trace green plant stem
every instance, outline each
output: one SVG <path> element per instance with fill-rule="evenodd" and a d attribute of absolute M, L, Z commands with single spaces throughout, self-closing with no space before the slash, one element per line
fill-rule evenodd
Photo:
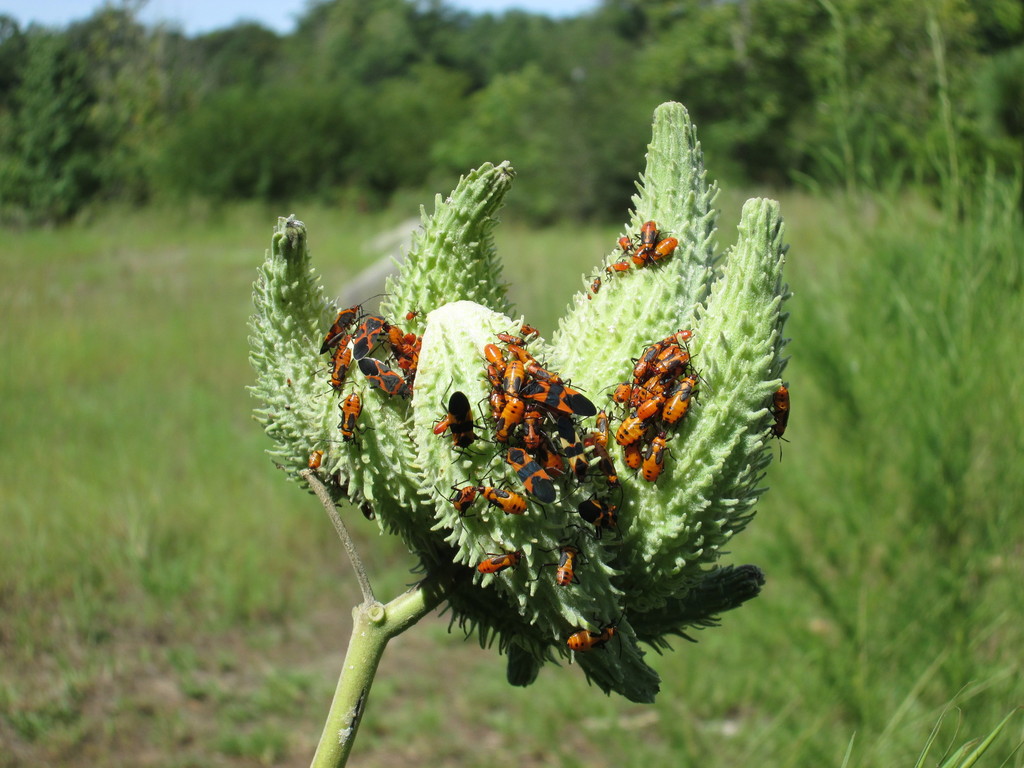
<path fill-rule="evenodd" d="M 321 738 L 311 764 L 312 768 L 338 768 L 345 765 L 352 748 L 365 705 L 380 659 L 389 640 L 407 629 L 436 607 L 446 595 L 447 586 L 439 581 L 445 577 L 427 578 L 385 605 L 375 598 L 364 567 L 346 527 L 338 514 L 334 501 L 314 470 L 303 470 L 300 474 L 308 483 L 323 505 L 349 556 L 363 595 L 363 601 L 353 609 L 353 628 L 340 676 Z"/>
<path fill-rule="evenodd" d="M 379 604 L 374 595 L 365 570 L 355 548 L 355 544 L 337 510 L 335 503 L 325 486 L 319 479 L 315 471 L 309 470 L 304 470 L 299 473 L 307 482 L 320 500 L 346 550 L 353 568 L 363 596 L 363 605 Z"/>
<path fill-rule="evenodd" d="M 321 738 L 311 764 L 312 768 L 337 768 L 345 765 L 352 748 L 360 721 L 379 662 L 388 641 L 402 632 L 436 607 L 443 597 L 443 591 L 432 589 L 425 581 L 384 605 L 378 602 L 358 605 L 353 611 L 353 628 L 340 677 Z"/>

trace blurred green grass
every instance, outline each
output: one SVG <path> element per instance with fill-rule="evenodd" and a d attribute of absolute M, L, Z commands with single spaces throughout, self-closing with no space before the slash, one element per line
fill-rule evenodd
<path fill-rule="evenodd" d="M 937 742 L 955 745 L 987 733 L 1024 697 L 1019 649 L 1024 648 L 1024 524 L 1022 520 L 1024 421 L 1019 340 L 1024 337 L 1019 218 L 1012 195 L 998 189 L 966 219 L 948 222 L 920 199 L 818 199 L 791 193 L 782 198 L 791 250 L 790 388 L 796 410 L 755 523 L 735 542 L 730 562 L 757 562 L 769 575 L 764 596 L 654 663 L 664 679 L 659 702 L 650 708 L 600 696 L 573 669 L 546 668 L 531 689 L 508 688 L 502 659 L 446 632 L 446 617 L 431 619 L 395 641 L 385 655 L 356 750 L 359 765 L 476 765 L 500 755 L 526 766 L 643 765 L 658 762 L 775 766 L 838 765 L 855 735 L 849 766 L 912 764 L 948 703 L 954 700 L 960 717 L 943 719 Z M 340 549 L 319 504 L 279 474 L 264 454 L 268 442 L 250 418 L 247 329 L 252 284 L 279 212 L 255 205 L 212 210 L 114 211 L 67 229 L 7 233 L 0 257 L 0 400 L 6 410 L 0 436 L 0 598 L 4 668 L 0 679 L 0 765 L 306 765 L 338 672 L 356 592 Z M 533 229 L 509 220 L 495 232 L 513 301 L 546 336 L 591 267 L 613 248 L 619 224 Z M 409 217 L 409 210 L 357 214 L 310 204 L 294 211 L 308 225 L 313 256 L 331 294 L 377 258 L 373 238 Z M 353 525 L 380 595 L 394 594 L 412 580 L 402 548 L 353 512 Z M 1020 725 L 1014 723 L 982 764 L 1022 766 Z M 720 245 L 732 242 L 742 196 L 721 197 Z"/>

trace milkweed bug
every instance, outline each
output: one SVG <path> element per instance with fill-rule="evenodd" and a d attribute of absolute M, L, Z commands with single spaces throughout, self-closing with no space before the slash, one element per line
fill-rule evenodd
<path fill-rule="evenodd" d="M 605 446 L 595 442 L 593 449 L 598 457 L 598 466 L 601 472 L 604 476 L 609 487 L 619 487 L 619 482 L 617 472 L 613 461 Z"/>
<path fill-rule="evenodd" d="M 645 426 L 642 420 L 634 415 L 623 420 L 616 432 L 616 442 L 622 446 L 629 446 L 635 444 L 643 437 Z"/>
<path fill-rule="evenodd" d="M 650 482 L 656 482 L 664 467 L 665 453 L 667 442 L 665 433 L 661 432 L 643 449 L 642 476 L 645 481 Z"/>
<path fill-rule="evenodd" d="M 333 389 L 338 390 L 342 388 L 347 376 L 348 368 L 352 360 L 353 353 L 352 349 L 349 345 L 349 338 L 348 334 L 343 334 L 344 338 L 340 344 L 336 347 L 332 356 L 331 367 L 330 385 Z"/>
<path fill-rule="evenodd" d="M 600 277 L 596 277 L 592 282 L 590 288 L 591 292 L 595 294 L 599 292 L 600 288 L 601 288 L 602 282 Z"/>
<path fill-rule="evenodd" d="M 622 260 L 611 264 L 606 267 L 605 270 L 608 275 L 612 276 L 616 273 L 622 273 L 630 269 L 630 265 L 628 260 Z"/>
<path fill-rule="evenodd" d="M 390 396 L 398 395 L 406 398 L 411 396 L 411 392 L 405 380 L 384 363 L 374 358 L 363 358 L 358 360 L 359 368 L 372 385 Z"/>
<path fill-rule="evenodd" d="M 598 632 L 593 632 L 589 630 L 581 629 L 574 633 L 567 639 L 566 643 L 570 650 L 577 652 L 587 652 L 595 649 L 604 647 L 617 633 L 617 628 L 614 626 L 609 626 Z"/>
<path fill-rule="evenodd" d="M 569 464 L 570 470 L 579 482 L 583 480 L 589 467 L 584 456 L 584 448 L 570 418 L 558 418 L 556 422 L 556 429 L 562 449 L 562 453 Z"/>
<path fill-rule="evenodd" d="M 342 413 L 342 418 L 339 426 L 344 442 L 350 442 L 354 440 L 354 435 L 356 422 L 362 410 L 362 403 L 359 393 L 351 393 L 343 402 L 339 403 L 339 407 Z"/>
<path fill-rule="evenodd" d="M 773 403 L 771 411 L 774 419 L 771 429 L 772 434 L 777 438 L 782 439 L 787 427 L 790 409 L 790 398 L 787 386 L 783 385 L 777 389 L 773 395 Z"/>
<path fill-rule="evenodd" d="M 540 430 L 540 426 L 543 418 L 541 411 L 534 409 L 526 410 L 523 421 L 524 430 L 523 435 L 523 443 L 527 450 L 535 451 L 543 444 L 543 436 Z"/>
<path fill-rule="evenodd" d="M 476 439 L 474 428 L 472 410 L 467 396 L 462 391 L 455 391 L 449 399 L 447 414 L 434 428 L 434 433 L 440 435 L 450 428 L 454 446 L 458 448 L 465 448 L 471 445 Z"/>
<path fill-rule="evenodd" d="M 596 415 L 597 409 L 591 401 L 579 392 L 558 382 L 544 382 L 535 380 L 526 384 L 521 391 L 521 396 L 538 403 L 550 410 L 569 415 L 575 415 L 587 417 Z"/>
<path fill-rule="evenodd" d="M 505 333 L 500 333 L 495 336 L 501 341 L 511 345 L 524 346 L 526 342 L 521 338 Z"/>
<path fill-rule="evenodd" d="M 378 336 L 382 333 L 390 332 L 391 325 L 381 316 L 369 315 L 364 318 L 353 337 L 353 354 L 356 360 L 360 361 L 365 358 L 375 346 Z"/>
<path fill-rule="evenodd" d="M 522 324 L 520 330 L 520 334 L 524 339 L 529 336 L 539 336 L 539 331 L 535 328 L 527 324 Z"/>
<path fill-rule="evenodd" d="M 579 555 L 579 550 L 575 547 L 571 545 L 567 545 L 560 548 L 560 559 L 556 569 L 556 583 L 560 586 L 568 586 L 574 583 L 580 583 L 575 571 L 575 565 L 576 559 Z"/>
<path fill-rule="evenodd" d="M 513 360 L 507 363 L 502 379 L 502 387 L 507 396 L 518 396 L 523 386 L 526 377 L 524 364 L 518 360 Z"/>
<path fill-rule="evenodd" d="M 631 259 L 636 267 L 642 267 L 649 263 L 653 263 L 653 259 L 654 247 L 649 245 L 642 245 L 632 254 Z"/>
<path fill-rule="evenodd" d="M 502 411 L 504 410 L 506 403 L 506 398 L 503 392 L 499 389 L 492 389 L 488 397 L 489 404 L 491 409 L 492 418 L 496 422 L 500 419 Z"/>
<path fill-rule="evenodd" d="M 341 310 L 325 336 L 323 343 L 320 349 L 320 354 L 324 354 L 338 343 L 349 327 L 355 320 L 362 311 L 361 304 L 356 306 Z"/>
<path fill-rule="evenodd" d="M 669 257 L 678 246 L 678 240 L 672 236 L 659 241 L 653 250 L 653 260 L 657 262 Z"/>
<path fill-rule="evenodd" d="M 633 247 L 633 240 L 628 236 L 620 236 L 617 242 L 619 247 L 625 254 L 629 254 Z"/>
<path fill-rule="evenodd" d="M 628 383 L 621 383 L 616 386 L 611 396 L 613 401 L 620 404 L 628 403 L 631 399 L 633 386 Z"/>
<path fill-rule="evenodd" d="M 496 422 L 495 440 L 504 443 L 508 441 L 512 428 L 522 422 L 525 416 L 525 403 L 517 396 L 509 395 L 506 399 L 504 407 Z"/>
<path fill-rule="evenodd" d="M 506 569 L 517 566 L 523 556 L 522 550 L 503 554 L 488 553 L 488 558 L 480 562 L 476 567 L 477 571 L 484 574 L 494 574 Z"/>
<path fill-rule="evenodd" d="M 666 399 L 663 394 L 655 394 L 643 401 L 637 409 L 634 416 L 644 422 L 649 421 L 656 417 L 661 411 Z"/>
<path fill-rule="evenodd" d="M 420 312 L 419 310 L 412 310 L 407 312 L 405 316 L 405 321 L 411 321 L 418 316 L 419 316 Z"/>
<path fill-rule="evenodd" d="M 649 374 L 648 371 L 663 348 L 660 342 L 645 348 L 639 359 L 637 360 L 633 370 L 633 384 L 639 386 L 643 380 L 647 378 Z"/>
<path fill-rule="evenodd" d="M 527 506 L 526 500 L 518 494 L 510 490 L 489 486 L 478 486 L 477 491 L 492 505 L 500 509 L 507 515 L 520 515 L 525 513 Z"/>
<path fill-rule="evenodd" d="M 565 463 L 561 456 L 555 451 L 549 448 L 549 442 L 546 438 L 537 450 L 535 458 L 550 477 L 554 478 L 561 477 L 565 472 Z"/>
<path fill-rule="evenodd" d="M 697 382 L 697 376 L 689 376 L 679 382 L 678 387 L 670 394 L 665 403 L 662 414 L 662 422 L 673 427 L 687 415 L 692 397 L 696 393 L 694 389 Z"/>
<path fill-rule="evenodd" d="M 550 503 L 554 501 L 556 496 L 555 487 L 551 478 L 538 462 L 522 449 L 518 448 L 509 448 L 506 454 L 505 461 L 514 469 L 528 494 L 536 498 L 543 503 Z"/>
<path fill-rule="evenodd" d="M 623 446 L 623 457 L 628 467 L 634 470 L 638 470 L 642 465 L 643 458 L 640 446 L 635 442 Z"/>
<path fill-rule="evenodd" d="M 640 244 L 643 246 L 653 246 L 658 242 L 659 236 L 659 231 L 656 222 L 652 221 L 647 221 L 642 225 L 640 233 Z"/>
<path fill-rule="evenodd" d="M 579 504 L 577 510 L 581 518 L 595 527 L 595 537 L 600 539 L 604 529 L 617 529 L 618 522 L 616 514 L 618 507 L 614 505 L 609 505 L 595 497 L 584 501 Z"/>
<path fill-rule="evenodd" d="M 321 450 L 315 450 L 311 452 L 308 461 L 308 468 L 312 470 L 316 470 L 320 468 L 324 452 Z"/>
<path fill-rule="evenodd" d="M 460 488 L 454 486 L 450 487 L 453 492 L 448 498 L 448 500 L 460 515 L 464 515 L 469 508 L 475 501 L 480 491 L 480 487 L 471 485 Z"/>
<path fill-rule="evenodd" d="M 489 364 L 493 365 L 499 377 L 504 373 L 506 365 L 505 355 L 498 346 L 494 344 L 487 344 L 484 348 L 484 355 Z"/>
<path fill-rule="evenodd" d="M 650 368 L 651 374 L 661 377 L 673 377 L 683 372 L 690 360 L 690 353 L 677 345 L 673 344 L 661 351 Z"/>

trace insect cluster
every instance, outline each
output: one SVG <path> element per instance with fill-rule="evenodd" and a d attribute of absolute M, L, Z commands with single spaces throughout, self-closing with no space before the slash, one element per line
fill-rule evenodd
<path fill-rule="evenodd" d="M 402 328 L 380 316 L 364 312 L 361 304 L 340 310 L 325 336 L 319 351 L 321 355 L 331 353 L 329 384 L 336 393 L 342 393 L 353 359 L 368 383 L 388 396 L 411 397 L 418 365 L 422 337 L 412 333 L 405 333 Z M 358 391 L 348 394 L 338 405 L 342 415 L 338 426 L 343 442 L 351 442 L 355 440 L 357 422 L 363 407 L 362 395 Z M 319 469 L 325 451 L 315 449 L 310 455 L 308 465 L 310 469 Z M 386 350 L 397 371 L 387 361 L 369 356 L 382 347 Z M 407 319 L 411 320 L 418 313 L 408 312 Z"/>
<path fill-rule="evenodd" d="M 606 267 L 605 271 L 610 278 L 628 271 L 631 267 L 630 261 L 637 269 L 656 265 L 669 258 L 675 251 L 678 246 L 678 239 L 673 237 L 662 238 L 656 222 L 648 221 L 643 224 L 639 233 L 632 236 L 624 235 L 618 239 L 618 245 L 624 257 Z M 591 294 L 597 294 L 601 287 L 602 281 L 601 277 L 595 277 L 590 286 Z"/>
<path fill-rule="evenodd" d="M 609 409 L 598 409 L 594 402 L 535 356 L 529 343 L 539 337 L 537 330 L 523 323 L 516 334 L 499 333 L 481 349 L 479 377 L 486 382 L 486 399 L 474 404 L 464 391 L 454 391 L 440 405 L 442 415 L 434 421 L 433 434 L 449 440 L 454 453 L 499 456 L 514 472 L 519 484 L 513 488 L 480 478 L 452 485 L 446 500 L 461 518 L 470 517 L 479 498 L 506 516 L 525 515 L 532 506 L 547 516 L 546 506 L 562 501 L 576 510 L 565 526 L 576 529 L 551 549 L 552 561 L 538 565 L 531 581 L 544 579 L 543 568 L 552 567 L 554 585 L 567 588 L 579 583 L 588 563 L 578 536 L 590 536 L 597 542 L 609 531 L 619 538 L 619 513 L 625 493 L 612 451 L 611 436 L 619 447 L 625 467 L 646 482 L 656 483 L 664 470 L 672 433 L 678 432 L 697 398 L 702 378 L 694 367 L 688 345 L 695 333 L 685 328 L 642 348 L 633 363 L 631 379 L 614 386 Z M 329 385 L 335 392 L 343 392 L 353 360 L 368 383 L 389 397 L 410 398 L 413 392 L 423 338 L 358 305 L 340 310 L 320 346 L 320 354 L 331 354 Z M 656 222 L 647 221 L 636 236 L 619 238 L 618 246 L 628 256 L 605 269 L 611 276 L 631 269 L 656 267 L 670 257 L 678 244 L 675 238 L 662 237 Z M 568 649 L 579 653 L 602 647 L 617 634 L 614 621 L 596 631 L 577 627 L 565 640 Z M 525 551 L 510 547 L 510 551 L 490 552 L 474 566 L 479 574 L 496 574 L 523 566 Z M 363 401 L 359 392 L 352 392 L 339 402 L 341 442 L 354 442 Z M 775 419 L 770 433 L 782 439 L 789 413 L 788 389 L 781 387 L 769 407 Z M 323 461 L 323 449 L 310 454 L 309 467 L 317 470 Z M 410 310 L 405 319 L 413 320 L 420 313 Z"/>

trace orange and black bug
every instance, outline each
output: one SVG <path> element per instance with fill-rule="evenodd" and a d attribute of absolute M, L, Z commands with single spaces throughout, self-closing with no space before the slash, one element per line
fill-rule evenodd
<path fill-rule="evenodd" d="M 455 391 L 449 399 L 447 414 L 434 428 L 434 433 L 440 435 L 450 428 L 454 446 L 458 448 L 466 448 L 476 440 L 476 436 L 474 432 L 473 417 L 469 401 L 466 395 L 460 391 Z"/>
<path fill-rule="evenodd" d="M 697 376 L 690 376 L 681 380 L 676 389 L 667 397 L 662 413 L 662 420 L 666 425 L 674 426 L 686 416 L 689 410 L 692 396 L 696 393 L 694 389 L 697 382 Z"/>
<path fill-rule="evenodd" d="M 549 442 L 547 438 L 537 450 L 535 457 L 536 460 L 548 474 L 552 478 L 561 477 L 565 472 L 565 463 L 561 456 L 555 451 L 550 449 Z"/>
<path fill-rule="evenodd" d="M 312 470 L 316 470 L 320 468 L 324 452 L 321 450 L 315 450 L 311 452 L 308 461 L 308 468 Z"/>
<path fill-rule="evenodd" d="M 570 470 L 578 481 L 582 481 L 586 475 L 589 467 L 584 454 L 584 448 L 571 419 L 567 418 L 558 418 L 556 422 L 556 429 L 564 458 L 568 461 Z"/>
<path fill-rule="evenodd" d="M 642 246 L 655 246 L 659 239 L 659 234 L 658 225 L 653 221 L 647 221 L 642 225 L 639 238 L 639 241 Z"/>
<path fill-rule="evenodd" d="M 526 407 L 522 399 L 513 395 L 509 395 L 506 399 L 505 404 L 496 422 L 495 440 L 503 443 L 507 443 L 512 429 L 524 420 Z"/>
<path fill-rule="evenodd" d="M 634 415 L 624 419 L 617 430 L 615 439 L 618 444 L 625 447 L 637 443 L 643 436 L 645 428 L 644 422 L 634 414 Z"/>
<path fill-rule="evenodd" d="M 383 317 L 372 315 L 365 317 L 354 334 L 353 353 L 355 359 L 361 361 L 372 351 L 380 334 L 389 332 L 391 326 Z"/>
<path fill-rule="evenodd" d="M 539 331 L 535 328 L 527 324 L 522 324 L 520 330 L 520 334 L 524 339 L 529 336 L 539 336 Z"/>
<path fill-rule="evenodd" d="M 499 379 L 504 373 L 506 365 L 504 354 L 498 346 L 494 344 L 487 344 L 484 348 L 484 355 L 489 364 L 493 366 Z"/>
<path fill-rule="evenodd" d="M 650 375 L 649 371 L 655 360 L 664 347 L 662 343 L 657 343 L 645 348 L 639 359 L 638 358 L 633 370 L 633 385 L 639 386 Z"/>
<path fill-rule="evenodd" d="M 541 465 L 523 449 L 517 448 L 509 448 L 506 454 L 505 461 L 515 470 L 527 493 L 543 503 L 550 503 L 554 501 L 556 496 L 555 487 L 551 478 Z"/>
<path fill-rule="evenodd" d="M 525 513 L 527 505 L 526 500 L 518 494 L 510 490 L 489 486 L 478 486 L 476 490 L 492 505 L 500 509 L 507 515 L 520 515 Z"/>
<path fill-rule="evenodd" d="M 508 344 L 520 346 L 524 346 L 526 342 L 521 337 L 517 337 L 506 333 L 500 333 L 496 335 L 499 340 Z"/>
<path fill-rule="evenodd" d="M 513 360 L 507 363 L 502 379 L 502 387 L 507 396 L 511 397 L 518 396 L 523 387 L 526 378 L 525 367 L 523 363 L 519 360 Z"/>
<path fill-rule="evenodd" d="M 450 487 L 453 492 L 448 498 L 448 500 L 460 515 L 464 515 L 476 499 L 480 491 L 478 486 L 469 485 L 461 488 L 454 486 Z"/>
<path fill-rule="evenodd" d="M 661 412 L 666 400 L 664 394 L 655 394 L 645 400 L 640 404 L 635 413 L 634 416 L 644 422 L 649 421 L 658 416 Z"/>
<path fill-rule="evenodd" d="M 596 415 L 597 409 L 591 401 L 579 392 L 559 382 L 546 382 L 534 380 L 526 384 L 521 391 L 521 396 L 540 404 L 549 410 L 558 412 L 567 415 L 576 415 L 585 417 Z"/>
<path fill-rule="evenodd" d="M 496 423 L 500 418 L 503 411 L 506 405 L 506 398 L 503 392 L 499 389 L 492 389 L 488 397 L 489 404 L 491 409 L 492 417 Z"/>
<path fill-rule="evenodd" d="M 358 360 L 359 368 L 372 385 L 390 396 L 411 397 L 411 391 L 403 378 L 384 363 L 374 358 L 364 358 Z"/>
<path fill-rule="evenodd" d="M 619 487 L 619 482 L 617 472 L 613 461 L 608 451 L 604 445 L 597 443 L 593 445 L 593 449 L 598 458 L 598 468 L 604 476 L 608 485 L 613 488 Z"/>
<path fill-rule="evenodd" d="M 621 236 L 617 241 L 620 249 L 626 254 L 629 254 L 633 247 L 633 239 L 628 236 Z"/>
<path fill-rule="evenodd" d="M 355 430 L 356 422 L 362 410 L 362 403 L 359 393 L 351 393 L 343 402 L 339 403 L 339 407 L 342 413 L 342 418 L 339 426 L 344 442 L 352 442 L 355 438 Z"/>
<path fill-rule="evenodd" d="M 782 439 L 787 427 L 790 409 L 790 398 L 787 386 L 781 385 L 773 395 L 773 402 L 771 410 L 774 420 L 771 429 L 772 434 L 777 438 Z"/>
<path fill-rule="evenodd" d="M 540 448 L 543 442 L 543 435 L 540 430 L 540 426 L 543 418 L 541 411 L 534 409 L 526 410 L 523 421 L 524 428 L 523 435 L 523 441 L 525 448 L 531 451 L 535 451 Z"/>
<path fill-rule="evenodd" d="M 488 553 L 488 558 L 480 562 L 476 567 L 477 571 L 484 574 L 494 574 L 506 569 L 517 566 L 523 557 L 523 551 L 516 551 L 510 553 L 500 554 Z"/>
<path fill-rule="evenodd" d="M 614 626 L 608 626 L 598 632 L 582 629 L 574 633 L 567 639 L 566 644 L 572 651 L 579 652 L 587 652 L 595 649 L 604 647 L 617 633 L 617 628 Z"/>
<path fill-rule="evenodd" d="M 660 261 L 670 256 L 678 246 L 678 239 L 671 237 L 660 240 L 654 248 L 652 257 L 655 262 Z"/>
<path fill-rule="evenodd" d="M 685 346 L 687 342 L 693 338 L 694 332 L 688 329 L 681 329 L 676 332 L 675 337 L 676 342 L 681 346 Z"/>
<path fill-rule="evenodd" d="M 580 583 L 575 571 L 575 567 L 576 559 L 580 554 L 578 549 L 571 545 L 565 545 L 560 548 L 560 559 L 556 569 L 556 583 L 560 586 L 568 586 L 574 583 Z"/>
<path fill-rule="evenodd" d="M 633 386 L 628 383 L 621 383 L 615 387 L 611 396 L 612 400 L 617 403 L 623 404 L 628 403 L 631 399 Z"/>
<path fill-rule="evenodd" d="M 626 464 L 630 469 L 637 470 L 642 466 L 643 458 L 640 446 L 635 442 L 623 446 L 623 457 Z"/>
<path fill-rule="evenodd" d="M 592 282 L 590 288 L 591 292 L 595 294 L 599 292 L 600 288 L 601 288 L 602 282 L 600 277 L 596 277 Z"/>
<path fill-rule="evenodd" d="M 410 321 L 419 316 L 420 312 L 419 310 L 412 310 L 407 312 L 405 316 L 405 321 Z"/>
<path fill-rule="evenodd" d="M 690 355 L 687 350 L 673 343 L 658 354 L 656 359 L 650 368 L 650 372 L 657 376 L 670 378 L 680 374 L 684 371 L 690 360 Z"/>
<path fill-rule="evenodd" d="M 343 334 L 344 338 L 335 349 L 332 355 L 330 383 L 331 387 L 337 390 L 341 389 L 346 379 L 348 368 L 352 360 L 352 349 L 349 345 L 349 338 L 348 334 Z"/>
<path fill-rule="evenodd" d="M 361 304 L 350 308 L 341 310 L 338 314 L 336 319 L 325 336 L 322 346 L 320 349 L 320 354 L 324 354 L 330 349 L 338 344 L 342 336 L 356 319 L 362 311 Z"/>
<path fill-rule="evenodd" d="M 643 449 L 642 476 L 645 481 L 652 482 L 656 482 L 661 473 L 664 468 L 665 454 L 667 442 L 665 432 L 661 432 L 652 440 L 650 444 Z"/>
<path fill-rule="evenodd" d="M 630 265 L 628 260 L 620 260 L 622 261 L 615 262 L 605 268 L 606 273 L 612 277 L 615 273 L 621 273 L 630 270 Z"/>
<path fill-rule="evenodd" d="M 617 529 L 618 523 L 616 514 L 618 507 L 607 503 L 595 497 L 579 503 L 577 511 L 581 518 L 595 527 L 595 537 L 600 539 L 605 529 Z"/>

